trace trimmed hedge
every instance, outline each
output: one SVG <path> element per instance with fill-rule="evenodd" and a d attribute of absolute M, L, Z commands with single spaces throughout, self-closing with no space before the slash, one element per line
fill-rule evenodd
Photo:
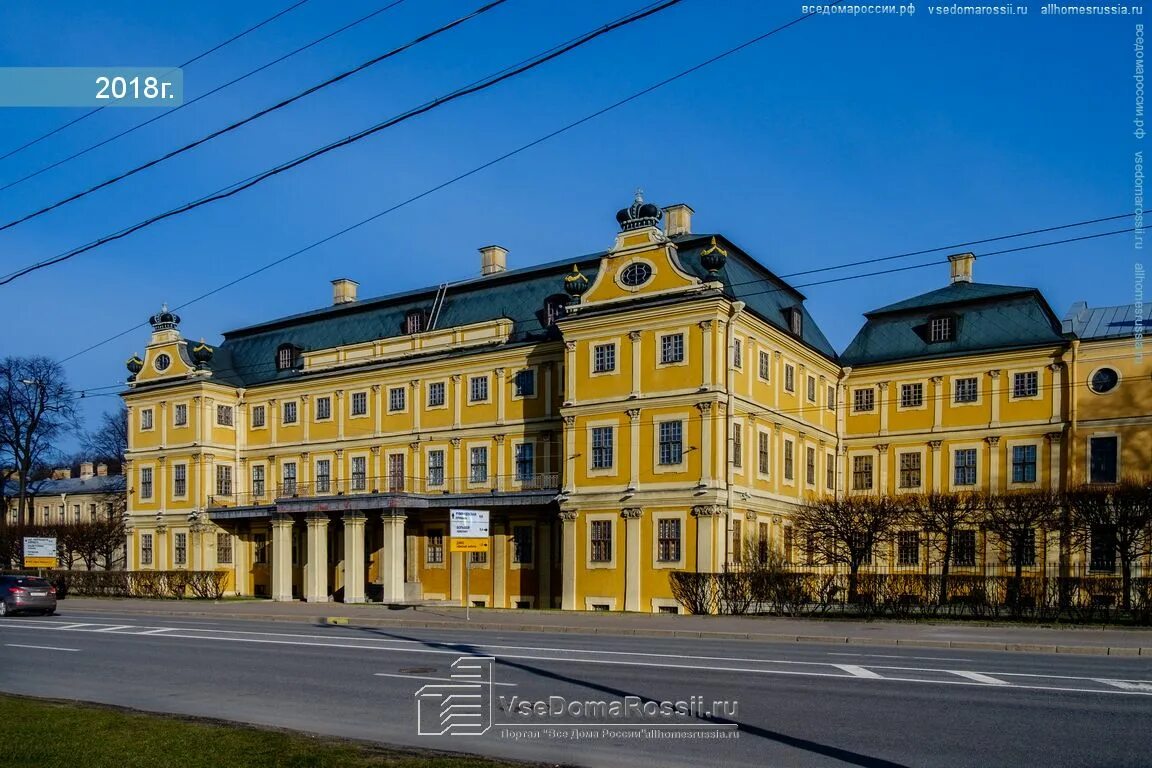
<path fill-rule="evenodd" d="M 187 597 L 203 599 L 219 599 L 224 596 L 227 580 L 227 571 L 194 571 L 178 570 L 156 571 L 85 571 L 53 570 L 44 574 L 57 589 L 58 598 L 63 599 L 70 595 L 120 597 L 183 599 Z M 31 575 L 36 573 L 25 570 L 12 572 Z"/>

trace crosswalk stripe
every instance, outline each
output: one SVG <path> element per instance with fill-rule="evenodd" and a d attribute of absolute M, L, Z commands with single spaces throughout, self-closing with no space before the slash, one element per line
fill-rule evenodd
<path fill-rule="evenodd" d="M 104 632 L 115 632 L 120 630 L 132 628 L 132 625 L 115 625 L 113 626 L 107 626 L 99 629 L 91 630 L 85 630 L 83 631 Z"/>
<path fill-rule="evenodd" d="M 1096 681 L 1102 683 L 1116 687 L 1124 690 L 1146 692 L 1152 692 L 1152 683 L 1145 682 L 1129 681 L 1106 679 L 1096 679 Z"/>
<path fill-rule="evenodd" d="M 981 673 L 970 671 L 946 670 L 951 673 L 977 682 L 992 685 L 1011 685 L 1007 681 L 1001 680 Z"/>
<path fill-rule="evenodd" d="M 848 673 L 853 676 L 866 679 L 883 679 L 883 676 L 872 671 L 856 665 L 840 664 L 834 664 L 834 666 Z"/>

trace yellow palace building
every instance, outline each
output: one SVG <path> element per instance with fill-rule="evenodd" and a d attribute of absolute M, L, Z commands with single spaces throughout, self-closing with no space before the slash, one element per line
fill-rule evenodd
<path fill-rule="evenodd" d="M 792 553 L 790 513 L 815 493 L 1061 486 L 1077 466 L 1103 462 L 1102 429 L 1127 433 L 1113 463 L 1148 467 L 1148 362 L 1122 367 L 1128 393 L 1144 392 L 1142 404 L 1114 397 L 1112 410 L 1083 400 L 1100 367 L 1087 359 L 1116 354 L 1114 338 L 1076 339 L 1076 329 L 1063 327 L 1037 290 L 973 283 L 971 254 L 953 257 L 946 289 L 875 311 L 845 353 L 838 356 L 805 308 L 804 296 L 721 234 L 694 234 L 688 205 L 659 208 L 638 198 L 616 215 L 619 230 L 609 251 L 510 271 L 503 247 L 481 248 L 482 277 L 374 299 L 359 299 L 354 280 L 334 280 L 332 306 L 224 333 L 218 349 L 184 339 L 176 315 L 165 309 L 151 318 L 153 332 L 145 353 L 129 360 L 128 545 L 130 569 L 224 569 L 230 574 L 229 593 L 315 601 L 449 601 L 496 607 L 553 607 L 578 610 L 679 611 L 667 575 L 674 570 L 719 571 L 744 556 L 746 546 Z M 488 509 L 491 521 L 489 553 L 452 553 L 448 536 L 449 509 Z M 1077 461 L 1071 443 L 1097 453 Z"/>

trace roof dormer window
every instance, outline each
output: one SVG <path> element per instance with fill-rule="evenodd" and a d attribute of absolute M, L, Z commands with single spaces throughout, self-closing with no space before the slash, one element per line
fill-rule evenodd
<path fill-rule="evenodd" d="M 799 307 L 792 307 L 787 310 L 788 314 L 788 323 L 790 332 L 797 337 L 802 337 L 803 333 L 803 314 Z"/>
<path fill-rule="evenodd" d="M 934 317 L 930 320 L 929 329 L 929 339 L 930 343 L 948 342 L 954 340 L 955 325 L 954 318 L 950 316 Z"/>
<path fill-rule="evenodd" d="M 289 370 L 295 367 L 296 362 L 297 350 L 292 344 L 283 344 L 278 347 L 276 357 L 276 367 L 278 371 Z"/>
<path fill-rule="evenodd" d="M 545 322 L 546 326 L 552 326 L 557 320 L 565 315 L 565 309 L 568 303 L 568 297 L 561 295 L 557 295 L 548 298 L 545 302 L 544 308 Z"/>
<path fill-rule="evenodd" d="M 404 328 L 406 334 L 416 334 L 425 331 L 425 314 L 423 310 L 411 310 L 406 313 Z"/>

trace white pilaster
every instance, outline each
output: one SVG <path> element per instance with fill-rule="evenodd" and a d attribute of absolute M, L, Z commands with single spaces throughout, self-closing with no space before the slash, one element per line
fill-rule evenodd
<path fill-rule="evenodd" d="M 345 512 L 343 517 L 344 533 L 344 603 L 362 603 L 366 601 L 365 590 L 364 557 L 365 551 L 365 519 L 363 514 L 357 511 Z"/>

